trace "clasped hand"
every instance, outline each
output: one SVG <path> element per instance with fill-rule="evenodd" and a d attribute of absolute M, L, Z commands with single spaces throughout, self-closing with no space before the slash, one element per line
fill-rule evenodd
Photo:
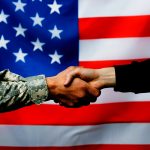
<path fill-rule="evenodd" d="M 100 96 L 101 92 L 100 90 L 105 87 L 105 80 L 103 80 L 102 70 L 90 69 L 88 69 L 80 67 L 70 67 L 65 70 L 56 75 L 57 76 L 47 78 L 47 83 L 50 95 L 49 98 L 54 100 L 57 104 L 58 103 L 63 106 L 68 107 L 79 107 L 84 106 L 96 101 L 98 96 Z M 106 72 L 105 69 L 104 72 Z"/>

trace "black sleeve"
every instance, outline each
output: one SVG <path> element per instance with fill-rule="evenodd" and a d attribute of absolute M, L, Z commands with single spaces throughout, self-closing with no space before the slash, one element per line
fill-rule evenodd
<path fill-rule="evenodd" d="M 125 92 L 129 92 L 140 93 L 150 92 L 150 59 L 140 62 L 134 62 L 130 64 L 127 65 L 115 66 L 116 80 L 116 86 L 114 88 L 115 91 Z"/>

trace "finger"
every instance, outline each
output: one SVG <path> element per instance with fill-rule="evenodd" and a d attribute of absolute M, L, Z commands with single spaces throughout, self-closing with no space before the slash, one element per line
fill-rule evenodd
<path fill-rule="evenodd" d="M 92 81 L 88 83 L 90 84 L 90 85 L 95 88 L 99 90 L 101 90 L 103 86 L 103 84 L 97 81 Z"/>
<path fill-rule="evenodd" d="M 96 102 L 97 99 L 98 98 L 90 94 L 89 93 L 86 99 L 87 103 L 87 104 L 92 102 L 92 103 Z"/>
<path fill-rule="evenodd" d="M 66 75 L 66 79 L 64 83 L 64 86 L 68 86 L 72 83 L 74 76 L 70 73 Z"/>
<path fill-rule="evenodd" d="M 75 103 L 71 106 L 68 107 L 70 108 L 79 108 L 83 106 L 83 104 L 82 104 L 78 102 L 79 103 Z"/>
<path fill-rule="evenodd" d="M 55 99 L 54 100 L 55 103 L 59 103 L 59 100 Z"/>
<path fill-rule="evenodd" d="M 63 106 L 63 103 L 61 102 L 58 103 L 60 104 L 58 105 Z"/>
<path fill-rule="evenodd" d="M 90 102 L 88 102 L 83 105 L 85 106 L 89 106 L 90 104 Z"/>
<path fill-rule="evenodd" d="M 76 103 L 70 100 L 61 98 L 61 99 L 58 100 L 60 101 L 59 104 L 60 102 L 63 106 L 68 107 L 73 107 L 75 104 Z"/>
<path fill-rule="evenodd" d="M 90 105 L 90 100 L 87 96 L 87 98 L 81 101 L 80 100 L 80 105 L 82 105 L 86 106 Z"/>
<path fill-rule="evenodd" d="M 66 77 L 66 81 L 64 83 L 65 86 L 68 86 L 70 83 L 71 85 L 71 83 L 73 79 L 78 77 L 84 80 L 84 78 L 82 78 L 83 70 L 83 68 L 81 67 L 76 67 L 75 69 L 69 72 L 68 73 Z"/>
<path fill-rule="evenodd" d="M 91 103 L 95 103 L 97 100 L 97 98 L 96 97 L 92 97 L 89 99 Z"/>
<path fill-rule="evenodd" d="M 86 95 L 83 99 L 82 97 L 78 102 L 79 104 L 80 102 L 80 104 L 85 106 L 90 105 L 91 102 L 95 102 L 97 98 L 94 96 L 88 93 L 88 92 L 87 90 Z"/>
<path fill-rule="evenodd" d="M 71 108 L 78 108 L 85 105 L 89 105 L 90 103 L 89 98 L 86 98 L 75 101 L 76 100 L 65 99 L 61 98 L 60 101 L 64 107 Z M 86 100 L 86 101 L 85 102 L 85 100 Z"/>
<path fill-rule="evenodd" d="M 63 106 L 67 108 L 78 108 L 84 105 L 80 103 L 70 103 L 63 101 L 65 102 L 61 102 L 61 106 Z"/>
<path fill-rule="evenodd" d="M 78 77 L 77 71 L 75 70 L 70 72 L 69 72 L 66 77 L 66 79 L 64 83 L 64 86 L 69 86 L 72 82 L 75 77 Z"/>
<path fill-rule="evenodd" d="M 96 97 L 96 98 L 100 96 L 101 92 L 96 88 L 89 85 L 88 84 L 87 92 L 92 96 Z"/>

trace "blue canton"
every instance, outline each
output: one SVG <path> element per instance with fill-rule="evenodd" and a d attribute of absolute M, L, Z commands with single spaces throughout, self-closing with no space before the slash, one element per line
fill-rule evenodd
<path fill-rule="evenodd" d="M 33 75 L 44 74 L 47 76 L 52 76 L 63 70 L 69 66 L 75 65 L 74 66 L 78 65 L 78 51 L 79 47 L 78 26 L 78 0 L 0 0 L 0 70 L 8 69 L 13 72 L 21 75 L 25 77 Z"/>

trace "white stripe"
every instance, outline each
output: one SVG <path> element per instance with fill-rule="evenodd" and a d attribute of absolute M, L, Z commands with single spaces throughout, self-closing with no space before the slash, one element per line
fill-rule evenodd
<path fill-rule="evenodd" d="M 145 37 L 147 38 L 123 38 L 103 39 L 85 40 L 80 40 L 80 44 L 79 59 L 81 61 L 87 61 L 106 60 L 117 60 L 134 59 L 145 58 L 149 58 L 150 56 L 150 37 Z"/>
<path fill-rule="evenodd" d="M 95 103 L 99 104 L 104 103 L 108 103 L 123 102 L 132 102 L 143 101 L 141 102 L 146 101 L 150 101 L 150 93 L 135 94 L 133 93 L 127 92 L 129 93 L 116 92 L 111 88 L 107 88 L 109 89 L 103 89 L 100 96 Z"/>
<path fill-rule="evenodd" d="M 103 16 L 101 17 L 110 16 L 127 16 L 144 15 L 149 15 L 150 13 L 150 1 L 148 0 L 79 0 L 79 18 L 92 17 L 98 17 Z"/>
<path fill-rule="evenodd" d="M 1 125 L 0 128 L 0 134 L 1 132 L 0 141 L 0 146 L 38 146 L 70 146 L 78 145 L 95 144 L 150 144 L 150 124 L 148 123 L 133 123 L 135 124 L 127 123 L 121 124 L 107 124 L 91 126 L 15 126 Z"/>

